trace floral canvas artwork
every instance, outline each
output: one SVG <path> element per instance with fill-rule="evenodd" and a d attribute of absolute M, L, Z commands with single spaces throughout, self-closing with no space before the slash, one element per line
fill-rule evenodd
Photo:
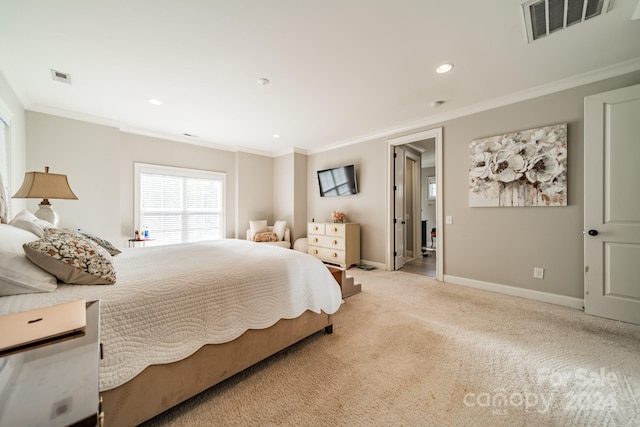
<path fill-rule="evenodd" d="M 471 207 L 567 206 L 567 125 L 564 123 L 507 134 L 474 140 L 470 144 L 470 171 L 469 176 L 470 194 L 469 199 Z"/>

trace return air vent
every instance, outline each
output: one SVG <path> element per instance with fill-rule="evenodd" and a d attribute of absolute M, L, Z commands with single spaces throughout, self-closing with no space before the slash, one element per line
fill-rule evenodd
<path fill-rule="evenodd" d="M 51 72 L 53 80 L 58 81 L 69 84 L 71 84 L 71 75 L 67 73 L 65 73 L 52 69 L 51 68 Z"/>
<path fill-rule="evenodd" d="M 611 0 L 529 0 L 522 5 L 523 9 L 528 39 L 529 43 L 547 35 L 594 17 L 608 12 L 609 6 Z"/>

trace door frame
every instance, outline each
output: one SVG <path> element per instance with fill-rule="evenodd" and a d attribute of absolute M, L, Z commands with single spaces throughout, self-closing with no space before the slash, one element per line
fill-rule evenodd
<path fill-rule="evenodd" d="M 412 258 L 418 258 L 421 254 L 421 239 L 417 238 L 421 235 L 421 208 L 420 189 L 422 185 L 421 174 L 421 158 L 412 152 L 410 151 L 405 151 L 405 175 L 407 168 L 406 169 L 407 159 L 411 160 L 414 164 L 412 173 L 413 177 L 412 187 L 413 191 L 411 195 L 412 203 L 410 212 L 412 221 L 411 228 L 413 231 L 413 235 L 411 239 L 413 245 L 411 248 Z M 405 217 L 407 213 L 406 206 L 406 184 L 405 187 Z M 406 243 L 407 241 L 406 232 L 405 234 L 405 253 L 408 252 Z"/>
<path fill-rule="evenodd" d="M 394 146 L 415 142 L 427 139 L 435 139 L 436 163 L 436 246 L 438 252 L 436 258 L 437 269 L 436 280 L 444 281 L 444 265 L 443 226 L 444 214 L 443 187 L 444 189 L 443 176 L 444 169 L 443 160 L 443 136 L 442 127 L 440 127 L 387 140 L 387 192 L 386 203 L 387 207 L 386 212 L 386 245 L 387 249 L 385 258 L 386 270 L 394 271 L 394 259 L 393 255 L 394 241 L 393 213 L 394 205 L 394 194 L 393 187 L 394 183 L 393 168 L 393 160 Z"/>

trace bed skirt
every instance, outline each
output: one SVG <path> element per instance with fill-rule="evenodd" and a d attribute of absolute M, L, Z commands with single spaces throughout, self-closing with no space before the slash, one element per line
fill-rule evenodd
<path fill-rule="evenodd" d="M 130 381 L 118 387 L 101 393 L 105 427 L 135 426 L 174 406 L 305 338 L 323 329 L 332 327 L 333 317 L 324 313 L 318 314 L 308 311 L 294 319 L 282 319 L 270 328 L 258 330 L 249 330 L 233 341 L 222 344 L 206 345 L 187 358 L 174 363 L 150 366 Z"/>

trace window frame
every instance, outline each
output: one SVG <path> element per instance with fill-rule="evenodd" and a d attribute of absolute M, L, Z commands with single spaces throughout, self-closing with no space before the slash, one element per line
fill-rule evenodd
<path fill-rule="evenodd" d="M 226 202 L 227 196 L 226 177 L 227 173 L 223 172 L 178 167 L 137 162 L 134 162 L 134 230 L 131 232 L 133 236 L 135 230 L 141 230 L 140 193 L 140 175 L 145 173 L 172 176 L 202 179 L 214 179 L 222 181 L 222 187 L 220 215 L 222 235 L 220 239 L 226 238 Z"/>
<path fill-rule="evenodd" d="M 4 129 L 1 129 L 5 143 L 5 152 L 0 153 L 0 155 L 5 156 L 6 154 L 6 160 L 7 170 L 3 173 L 2 168 L 0 168 L 6 192 L 7 200 L 7 219 L 9 220 L 13 215 L 13 200 L 12 196 L 14 191 L 14 184 L 15 180 L 14 173 L 16 170 L 14 166 L 14 160 L 16 143 L 15 139 L 16 135 L 13 128 L 14 115 L 2 98 L 0 98 L 0 119 L 5 124 Z"/>

